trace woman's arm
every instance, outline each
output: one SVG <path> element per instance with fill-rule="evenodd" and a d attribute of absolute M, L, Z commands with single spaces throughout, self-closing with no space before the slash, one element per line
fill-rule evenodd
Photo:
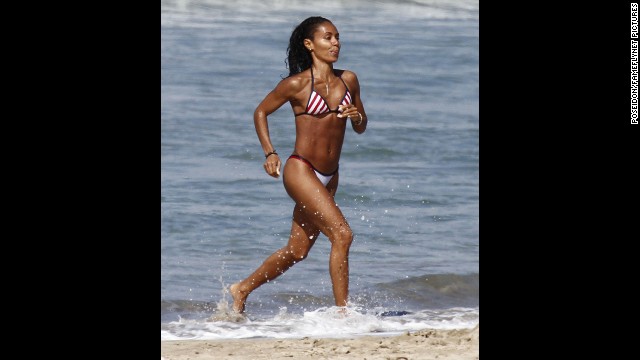
<path fill-rule="evenodd" d="M 292 98 L 292 94 L 295 93 L 291 78 L 286 78 L 279 83 L 262 101 L 257 107 L 254 113 L 254 125 L 265 156 L 267 156 L 263 165 L 267 173 L 273 177 L 279 177 L 281 162 L 279 156 L 273 152 L 275 151 L 271 141 L 268 126 L 268 122 L 267 117 L 278 109 Z"/>
<path fill-rule="evenodd" d="M 352 95 L 353 100 L 353 104 L 356 108 L 357 112 L 361 114 L 350 117 L 353 130 L 359 134 L 363 133 L 366 129 L 368 121 L 365 109 L 361 99 L 360 92 L 360 87 L 358 79 L 355 73 L 351 71 L 345 70 L 343 78 L 347 84 Z"/>

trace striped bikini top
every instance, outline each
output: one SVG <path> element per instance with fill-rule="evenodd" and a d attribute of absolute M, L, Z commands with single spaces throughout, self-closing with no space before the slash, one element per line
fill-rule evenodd
<path fill-rule="evenodd" d="M 313 71 L 311 67 L 311 93 L 306 107 L 306 111 L 301 113 L 295 114 L 295 116 L 304 115 L 318 115 L 333 112 L 338 113 L 339 105 L 335 110 L 330 110 L 328 105 L 324 98 L 318 93 L 314 89 L 314 82 Z M 339 77 L 345 86 L 346 90 L 344 95 L 340 104 L 343 105 L 347 105 L 351 104 L 351 95 L 346 84 L 340 75 Z"/>

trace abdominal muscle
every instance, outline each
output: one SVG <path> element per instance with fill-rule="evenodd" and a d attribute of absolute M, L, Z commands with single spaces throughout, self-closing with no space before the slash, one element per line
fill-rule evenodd
<path fill-rule="evenodd" d="M 338 168 L 341 150 L 343 144 L 346 126 L 346 122 L 343 118 L 338 118 L 335 113 L 331 113 L 319 118 L 311 115 L 300 115 L 296 117 L 296 139 L 293 153 L 303 157 L 311 163 L 315 168 L 324 173 L 331 173 Z"/>

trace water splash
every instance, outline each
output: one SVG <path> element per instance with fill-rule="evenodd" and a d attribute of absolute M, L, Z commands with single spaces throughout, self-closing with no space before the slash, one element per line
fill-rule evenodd
<path fill-rule="evenodd" d="M 230 285 L 225 284 L 221 275 L 219 279 L 222 286 L 222 291 L 221 289 L 222 296 L 220 300 L 216 303 L 216 308 L 211 316 L 206 320 L 209 322 L 217 321 L 221 321 L 239 323 L 246 322 L 248 319 L 246 315 L 242 313 L 238 313 L 234 311 L 231 304 L 227 301 L 227 295 L 230 295 L 229 287 Z"/>

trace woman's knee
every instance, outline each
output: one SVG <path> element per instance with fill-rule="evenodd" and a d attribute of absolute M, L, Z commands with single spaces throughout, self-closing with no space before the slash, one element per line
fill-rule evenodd
<path fill-rule="evenodd" d="M 352 231 L 348 225 L 341 225 L 337 231 L 334 231 L 330 237 L 334 246 L 338 246 L 343 249 L 348 250 L 352 244 L 354 235 Z"/>
<path fill-rule="evenodd" d="M 308 254 L 309 254 L 310 248 L 291 246 L 289 246 L 286 251 L 288 255 L 292 261 L 297 262 L 301 261 L 307 258 Z"/>

